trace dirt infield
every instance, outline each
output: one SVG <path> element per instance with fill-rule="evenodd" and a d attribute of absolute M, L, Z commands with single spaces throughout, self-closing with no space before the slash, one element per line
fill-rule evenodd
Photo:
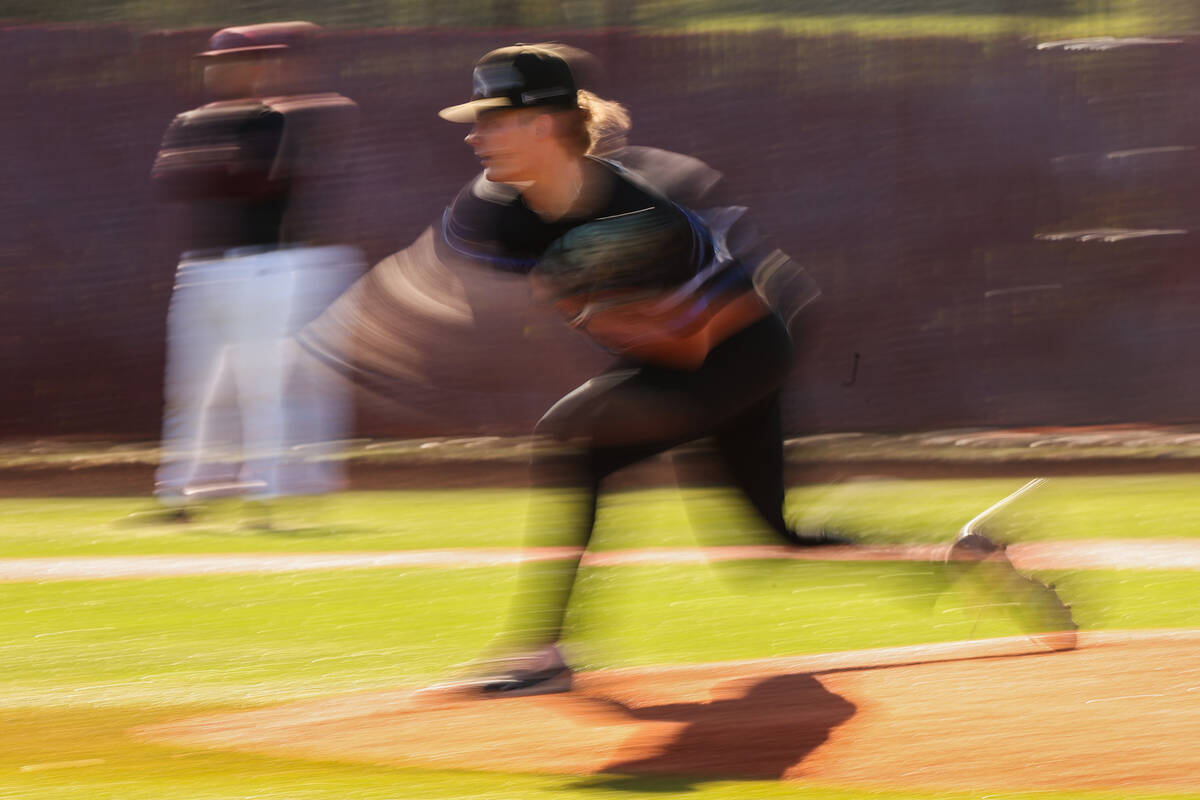
<path fill-rule="evenodd" d="M 182 720 L 135 731 L 137 737 L 180 747 L 229 749 L 276 755 L 388 765 L 578 775 L 582 785 L 634 788 L 644 776 L 675 776 L 673 790 L 714 779 L 781 779 L 813 784 L 920 789 L 1022 791 L 1049 789 L 1200 791 L 1200 631 L 1087 632 L 1073 653 L 1037 653 L 1025 639 L 998 639 L 744 662 L 582 673 L 572 694 L 482 701 L 465 699 L 445 691 L 404 688 Z"/>

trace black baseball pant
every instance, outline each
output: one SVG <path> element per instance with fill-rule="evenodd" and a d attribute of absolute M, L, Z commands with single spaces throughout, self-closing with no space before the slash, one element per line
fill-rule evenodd
<path fill-rule="evenodd" d="M 530 517 L 530 542 L 586 548 L 593 532 L 601 483 L 612 473 L 670 449 L 701 438 L 713 437 L 719 460 L 729 480 L 740 489 L 766 524 L 785 541 L 796 540 L 783 515 L 784 485 L 780 390 L 792 363 L 793 347 L 785 324 L 771 313 L 714 347 L 698 370 L 676 370 L 638 362 L 621 362 L 562 398 L 543 416 L 534 433 L 566 445 L 567 452 L 535 456 L 531 472 L 534 487 L 566 486 L 576 491 L 566 523 L 555 514 L 553 537 L 535 529 L 546 522 L 535 505 Z M 508 630 L 526 645 L 542 645 L 559 639 L 579 560 L 564 562 L 527 562 L 522 566 Z"/>

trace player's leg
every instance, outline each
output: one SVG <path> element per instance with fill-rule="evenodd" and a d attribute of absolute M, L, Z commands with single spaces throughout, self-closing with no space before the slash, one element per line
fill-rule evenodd
<path fill-rule="evenodd" d="M 681 484 L 735 486 L 776 541 L 805 546 L 844 543 L 842 539 L 820 534 L 797 535 L 784 516 L 785 489 L 781 389 L 791 366 L 793 350 L 790 336 L 781 319 L 771 314 L 715 348 L 700 371 L 687 377 L 691 405 L 704 410 L 704 416 L 698 426 L 713 437 L 716 454 L 676 454 L 675 465 Z M 724 540 L 723 531 L 718 531 L 701 503 L 687 506 L 697 537 L 704 543 Z M 750 520 L 749 527 L 760 529 L 758 521 Z M 722 514 L 723 524 L 728 527 L 728 515 Z"/>
<path fill-rule="evenodd" d="M 570 670 L 558 649 L 582 557 L 594 531 L 600 488 L 610 474 L 671 448 L 677 440 L 657 438 L 649 441 L 632 441 L 619 422 L 655 413 L 655 406 L 647 401 L 658 399 L 642 369 L 620 369 L 596 377 L 563 398 L 543 416 L 535 431 L 545 446 L 536 453 L 531 466 L 532 490 L 526 530 L 526 548 L 554 546 L 571 549 L 571 557 L 549 560 L 527 559 L 519 566 L 516 587 L 502 633 L 492 651 L 525 653 L 519 658 L 484 659 L 481 687 L 485 693 L 508 696 L 569 690 Z M 648 433 L 670 427 L 664 418 L 661 426 L 634 426 Z"/>
<path fill-rule="evenodd" d="M 216 419 L 214 387 L 223 352 L 229 340 L 230 277 L 225 259 L 184 257 L 177 271 L 167 316 L 167 343 L 162 442 L 163 456 L 156 474 L 156 497 L 165 505 L 181 507 L 186 501 L 185 491 L 196 480 L 218 480 L 218 460 L 215 456 L 216 443 L 228 439 L 228 419 Z"/>
<path fill-rule="evenodd" d="M 285 336 L 294 298 L 296 279 L 291 251 L 283 250 L 246 256 L 237 260 L 248 276 L 242 295 L 238 299 L 237 321 L 238 329 L 237 343 L 230 348 L 230 362 L 236 377 L 243 434 L 243 460 L 240 479 L 246 488 L 246 497 L 257 501 L 268 501 L 279 494 L 279 473 L 285 438 L 284 397 L 285 378 L 291 368 L 284 358 L 290 353 Z"/>
<path fill-rule="evenodd" d="M 288 337 L 284 344 L 283 360 L 290 365 L 285 386 L 285 450 L 288 454 L 283 463 L 279 487 L 281 495 L 303 495 L 322 494 L 342 490 L 346 484 L 344 459 L 338 457 L 353 429 L 352 385 L 345 377 L 301 347 L 294 338 Z"/>
<path fill-rule="evenodd" d="M 184 260 L 178 267 L 176 281 L 169 302 L 167 320 L 166 361 L 161 445 L 162 455 L 156 474 L 155 494 L 160 503 L 170 507 L 182 507 L 185 502 L 183 491 L 196 444 L 203 390 L 211 360 L 215 357 L 219 343 L 206 344 L 216 336 L 204 326 L 198 303 L 198 289 L 179 280 L 185 273 L 188 261 Z"/>
<path fill-rule="evenodd" d="M 233 493 L 237 483 L 234 471 L 235 453 L 239 436 L 233 433 L 234 429 L 240 430 L 237 420 L 237 383 L 231 360 L 233 345 L 225 345 L 213 359 L 203 384 L 196 392 L 198 407 L 193 446 L 194 455 L 189 461 L 184 474 L 184 492 L 187 497 L 198 500 L 209 499 Z"/>
<path fill-rule="evenodd" d="M 1077 627 L 1070 606 L 1061 599 L 1053 587 L 1034 576 L 1017 570 L 1006 554 L 1007 543 L 986 533 L 983 527 L 997 512 L 1046 482 L 1039 478 L 1031 481 L 983 511 L 965 525 L 947 553 L 947 569 L 952 580 L 958 582 L 974 577 L 974 583 L 994 604 L 1005 608 L 1033 642 L 1050 650 L 1060 651 L 1074 649 L 1077 644 Z"/>
<path fill-rule="evenodd" d="M 785 487 L 780 398 L 779 392 L 774 392 L 731 421 L 714 435 L 716 448 L 732 482 L 744 495 L 768 527 L 783 539 L 793 542 L 795 535 L 784 518 Z"/>
<path fill-rule="evenodd" d="M 734 419 L 714 436 L 719 455 L 733 483 L 743 494 L 770 529 L 788 545 L 807 547 L 849 544 L 850 540 L 822 531 L 797 531 L 784 517 L 786 489 L 780 397 L 777 391 Z"/>
<path fill-rule="evenodd" d="M 585 447 L 576 452 L 535 458 L 531 473 L 533 489 L 527 521 L 526 544 L 528 548 L 549 546 L 568 548 L 576 553 L 574 557 L 549 561 L 525 561 L 520 568 L 516 592 L 507 627 L 525 648 L 556 642 L 562 635 L 564 620 L 574 586 L 580 557 L 587 548 L 594 532 L 600 491 L 605 479 L 620 469 L 647 459 L 669 448 L 667 442 L 639 446 Z"/>
<path fill-rule="evenodd" d="M 559 487 L 558 495 L 548 498 L 535 488 L 527 536 L 530 544 L 567 546 L 582 551 L 589 543 L 595 521 L 597 498 L 603 480 L 613 472 L 697 438 L 730 428 L 726 443 L 740 485 L 781 536 L 789 534 L 782 518 L 783 480 L 778 388 L 787 372 L 791 354 L 790 339 L 781 321 L 771 315 L 718 346 L 698 370 L 672 370 L 646 365 L 618 367 L 586 382 L 554 405 L 540 421 L 535 433 L 555 443 L 557 451 L 535 458 L 532 475 L 534 487 Z M 513 622 L 540 633 L 544 642 L 557 638 L 574 581 L 577 560 L 564 564 L 533 564 L 526 567 L 519 585 L 518 604 L 522 615 Z M 545 511 L 547 499 L 566 504 L 554 512 Z M 540 604 L 543 610 L 537 614 L 525 610 Z M 544 628 L 529 623 L 536 618 Z"/>
<path fill-rule="evenodd" d="M 539 423 L 536 433 L 556 443 L 558 452 L 534 460 L 534 488 L 527 539 L 530 545 L 572 546 L 579 555 L 589 542 L 595 524 L 597 497 L 603 480 L 614 471 L 718 430 L 779 389 L 791 358 L 790 339 L 781 321 L 771 315 L 718 346 L 700 368 L 689 372 L 641 365 L 618 368 L 593 378 L 555 404 Z M 546 652 L 559 639 L 577 574 L 578 556 L 561 561 L 527 562 L 522 566 L 509 624 L 509 642 L 514 639 L 541 652 L 540 659 L 551 667 L 540 669 L 519 668 L 485 687 L 500 694 L 511 689 L 525 691 L 535 682 L 555 680 L 566 666 Z M 552 499 L 543 492 L 547 485 L 560 489 Z M 547 509 L 547 500 L 566 504 L 564 508 Z"/>

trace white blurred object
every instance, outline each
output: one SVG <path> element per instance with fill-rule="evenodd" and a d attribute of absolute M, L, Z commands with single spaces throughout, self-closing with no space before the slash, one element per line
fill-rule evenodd
<path fill-rule="evenodd" d="M 1132 47 L 1175 45 L 1185 44 L 1184 40 L 1171 38 L 1131 37 L 1122 37 L 1103 36 L 1044 42 L 1037 45 L 1037 50 L 1061 50 L 1070 52 L 1089 51 L 1106 51 Z"/>
<path fill-rule="evenodd" d="M 156 476 L 156 494 L 164 503 L 175 504 L 203 492 L 206 486 L 235 483 L 247 487 L 246 496 L 256 499 L 331 491 L 342 484 L 339 462 L 329 458 L 334 442 L 344 439 L 349 428 L 350 409 L 347 389 L 337 375 L 309 359 L 299 359 L 292 335 L 333 300 L 365 270 L 362 253 L 350 246 L 288 247 L 259 253 L 246 249 L 227 251 L 226 258 L 193 260 L 185 257 L 180 266 L 168 316 L 168 369 L 166 379 L 162 463 Z"/>

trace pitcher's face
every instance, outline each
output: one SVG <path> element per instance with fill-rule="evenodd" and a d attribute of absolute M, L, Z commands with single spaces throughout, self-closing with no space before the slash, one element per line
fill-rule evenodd
<path fill-rule="evenodd" d="M 477 118 L 465 140 L 482 164 L 486 178 L 492 181 L 510 183 L 534 180 L 532 168 L 537 150 L 541 145 L 541 137 L 535 124 L 537 114 L 523 109 L 497 109 L 483 112 Z"/>

